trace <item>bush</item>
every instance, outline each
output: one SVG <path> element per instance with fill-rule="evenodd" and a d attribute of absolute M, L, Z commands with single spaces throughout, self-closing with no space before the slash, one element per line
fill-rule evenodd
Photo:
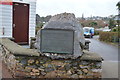
<path fill-rule="evenodd" d="M 112 29 L 112 32 L 117 32 L 117 29 Z"/>
<path fill-rule="evenodd" d="M 98 35 L 103 31 L 99 31 L 95 30 L 94 35 Z"/>
<path fill-rule="evenodd" d="M 37 36 L 37 32 L 42 28 L 40 27 L 36 27 L 35 35 L 36 34 Z"/>
<path fill-rule="evenodd" d="M 45 23 L 38 23 L 36 26 L 36 30 L 35 34 L 37 34 L 38 31 L 42 28 Z"/>
<path fill-rule="evenodd" d="M 42 28 L 44 24 L 45 23 L 39 23 L 35 26 L 37 27 L 41 27 Z"/>
<path fill-rule="evenodd" d="M 120 35 L 118 35 L 118 32 L 101 32 L 100 35 L 99 39 L 102 41 L 111 42 L 115 42 L 113 43 L 118 42 L 119 42 Z"/>
<path fill-rule="evenodd" d="M 112 30 L 112 32 L 120 32 L 120 26 L 116 26 L 118 27 L 114 27 Z"/>

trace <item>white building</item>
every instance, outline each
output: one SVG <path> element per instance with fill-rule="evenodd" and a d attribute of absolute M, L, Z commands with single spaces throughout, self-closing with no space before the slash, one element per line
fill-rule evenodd
<path fill-rule="evenodd" d="M 36 0 L 0 0 L 0 37 L 5 37 L 14 38 L 14 41 L 20 44 L 28 44 L 30 40 L 30 37 L 35 37 L 35 28 L 36 22 L 35 24 L 36 16 Z"/>

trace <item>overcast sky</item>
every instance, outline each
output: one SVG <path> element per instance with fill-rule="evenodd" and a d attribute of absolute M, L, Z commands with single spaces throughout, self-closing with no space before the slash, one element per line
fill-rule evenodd
<path fill-rule="evenodd" d="M 114 15 L 118 14 L 116 5 L 119 0 L 37 0 L 37 6 L 36 13 L 40 15 L 41 16 L 53 15 L 65 12 L 72 13 L 74 13 L 76 17 L 81 17 L 82 15 L 83 13 L 84 15 L 84 17 L 90 17 L 91 15 L 94 16 L 99 16 L 106 17 L 110 15 Z"/>

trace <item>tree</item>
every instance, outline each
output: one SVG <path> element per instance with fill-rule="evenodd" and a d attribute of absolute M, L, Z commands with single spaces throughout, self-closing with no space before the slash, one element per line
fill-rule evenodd
<path fill-rule="evenodd" d="M 120 0 L 116 5 L 118 8 L 118 20 L 117 21 L 119 27 L 120 24 L 120 19 L 119 21 L 120 17 Z"/>
<path fill-rule="evenodd" d="M 85 24 L 83 23 L 80 24 L 84 27 L 85 27 Z"/>
<path fill-rule="evenodd" d="M 40 20 L 40 17 L 37 13 L 36 15 L 36 25 L 39 24 Z"/>
<path fill-rule="evenodd" d="M 97 22 L 92 22 L 88 24 L 91 26 L 92 27 L 97 26 Z"/>
<path fill-rule="evenodd" d="M 114 28 L 115 24 L 113 23 L 115 23 L 113 19 L 110 19 L 109 22 L 109 27 L 110 29 Z"/>
<path fill-rule="evenodd" d="M 118 8 L 119 11 L 120 9 L 120 0 L 116 5 Z"/>

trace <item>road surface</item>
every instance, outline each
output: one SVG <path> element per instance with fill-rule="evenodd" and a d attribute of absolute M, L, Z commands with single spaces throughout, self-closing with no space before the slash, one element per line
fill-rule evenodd
<path fill-rule="evenodd" d="M 86 38 L 86 39 L 91 41 L 90 46 L 89 45 L 90 49 L 88 49 L 92 52 L 98 53 L 99 55 L 103 57 L 104 60 L 102 66 L 102 78 L 118 78 L 119 77 L 120 79 L 120 74 L 118 74 L 118 73 L 120 69 L 118 68 L 118 64 L 120 67 L 120 64 L 118 58 L 118 47 L 116 46 L 114 46 L 110 44 L 108 44 L 104 42 L 102 42 L 98 40 L 99 36 L 95 36 L 91 39 Z"/>
<path fill-rule="evenodd" d="M 98 40 L 99 36 L 94 36 L 92 39 L 86 38 L 91 41 L 90 46 L 90 51 L 98 53 L 99 55 L 103 57 L 105 61 L 118 61 L 118 47 L 116 46 L 114 46 L 110 44 L 108 44 L 104 42 L 102 42 Z"/>

